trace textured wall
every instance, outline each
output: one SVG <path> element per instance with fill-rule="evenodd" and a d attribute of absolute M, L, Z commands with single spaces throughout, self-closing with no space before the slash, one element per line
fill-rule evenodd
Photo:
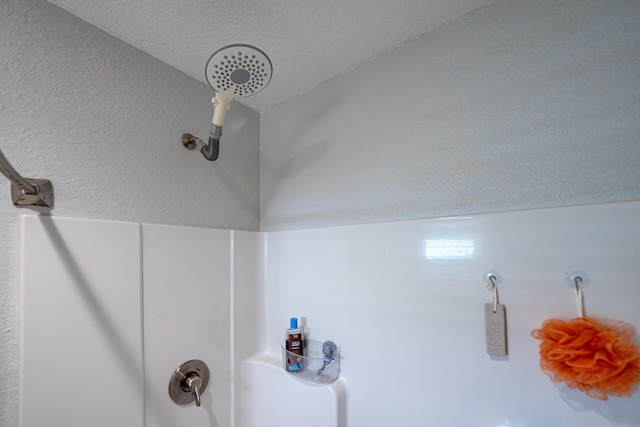
<path fill-rule="evenodd" d="M 268 54 L 274 66 L 274 78 L 260 95 L 243 99 L 244 104 L 257 111 L 264 111 L 297 95 L 306 92 L 332 76 L 345 71 L 403 43 L 459 17 L 469 11 L 487 4 L 493 0 L 402 0 L 386 1 L 372 0 L 344 1 L 340 0 L 306 1 L 276 0 L 269 1 L 153 0 L 149 1 L 49 0 L 100 28 L 104 28 L 117 37 L 196 78 L 205 82 L 201 58 L 208 58 L 215 48 L 241 42 L 257 46 Z M 153 25 L 139 25 L 140 16 L 147 16 L 153 8 Z M 366 20 L 361 18 L 366 8 Z"/>
<path fill-rule="evenodd" d="M 227 116 L 219 161 L 211 164 L 196 153 L 185 150 L 178 141 L 183 132 L 190 131 L 202 137 L 207 135 L 211 111 L 211 89 L 46 2 L 34 0 L 8 0 L 0 4 L 0 148 L 22 175 L 52 179 L 57 203 L 52 215 L 249 230 L 258 229 L 259 201 L 259 115 L 236 102 Z M 22 211 L 12 207 L 8 182 L 0 176 L 0 379 L 0 426 L 17 427 L 18 383 L 18 216 Z"/>
<path fill-rule="evenodd" d="M 640 9 L 636 0 L 610 2 L 605 0 L 543 1 L 509 0 L 493 4 L 334 79 L 312 91 L 262 114 L 261 136 L 261 229 L 267 230 L 557 206 L 640 199 Z"/>

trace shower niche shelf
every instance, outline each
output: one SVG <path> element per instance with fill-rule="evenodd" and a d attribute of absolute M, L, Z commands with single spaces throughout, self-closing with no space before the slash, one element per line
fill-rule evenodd
<path fill-rule="evenodd" d="M 305 340 L 305 355 L 301 356 L 287 350 L 285 344 L 281 344 L 283 368 L 292 376 L 299 381 L 312 385 L 321 386 L 330 384 L 334 382 L 339 378 L 340 372 L 340 347 L 336 346 L 331 341 L 322 342 L 311 340 Z M 335 346 L 333 351 L 330 356 L 326 352 L 328 342 Z"/>

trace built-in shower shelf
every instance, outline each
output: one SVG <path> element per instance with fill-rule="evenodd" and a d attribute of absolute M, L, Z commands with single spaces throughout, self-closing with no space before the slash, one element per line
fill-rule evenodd
<path fill-rule="evenodd" d="M 283 368 L 292 376 L 298 380 L 311 385 L 321 386 L 331 384 L 339 378 L 340 372 L 340 347 L 337 346 L 331 357 L 327 357 L 323 352 L 323 346 L 326 343 L 312 340 L 305 340 L 305 355 L 301 356 L 287 350 L 285 344 L 281 344 Z"/>

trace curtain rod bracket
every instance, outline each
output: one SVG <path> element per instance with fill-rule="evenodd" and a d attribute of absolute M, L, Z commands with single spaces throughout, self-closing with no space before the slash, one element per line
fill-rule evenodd
<path fill-rule="evenodd" d="M 11 189 L 13 204 L 18 207 L 25 206 L 37 206 L 53 208 L 54 204 L 54 195 L 52 182 L 48 180 L 41 179 L 23 178 L 35 188 L 35 192 L 30 193 L 22 189 L 14 182 L 11 183 Z"/>

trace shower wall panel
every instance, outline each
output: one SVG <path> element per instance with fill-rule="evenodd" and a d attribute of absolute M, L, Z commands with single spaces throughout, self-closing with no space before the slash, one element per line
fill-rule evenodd
<path fill-rule="evenodd" d="M 165 427 L 182 425 L 198 427 L 211 426 L 229 426 L 231 417 L 230 326 L 230 270 L 231 262 L 230 247 L 232 231 L 226 230 L 151 225 L 143 224 L 142 229 L 143 244 L 145 380 L 146 402 L 146 427 Z M 172 373 L 183 363 L 192 359 L 199 359 L 207 364 L 211 373 L 209 384 L 202 398 L 202 405 L 199 409 L 193 404 L 179 406 L 169 399 L 167 388 Z"/>
<path fill-rule="evenodd" d="M 21 220 L 22 258 L 20 427 L 65 426 L 90 426 L 94 427 L 139 426 L 143 424 L 143 366 L 141 340 L 140 232 L 138 224 L 56 218 L 45 216 L 23 216 Z"/>
<path fill-rule="evenodd" d="M 576 317 L 574 289 L 565 283 L 565 272 L 579 268 L 589 274 L 592 282 L 584 287 L 587 315 L 619 319 L 640 327 L 638 272 L 640 237 L 640 201 L 264 233 L 28 216 L 22 219 L 22 300 L 21 427 L 65 425 L 170 427 L 174 425 L 247 427 L 277 419 L 279 425 L 298 425 L 304 413 L 308 425 L 422 426 L 427 424 L 500 425 L 632 426 L 640 424 L 640 395 L 601 402 L 549 380 L 539 369 L 537 341 L 529 334 L 546 319 Z M 297 382 L 279 367 L 280 346 L 289 317 L 300 317 L 315 340 L 333 340 L 342 347 L 341 378 L 330 387 L 318 388 Z M 492 300 L 482 276 L 491 267 L 501 272 L 505 280 L 498 286 L 500 301 L 507 306 L 508 357 L 488 356 L 485 351 L 483 304 Z M 174 405 L 167 393 L 168 378 L 181 363 L 196 357 L 211 367 L 211 382 L 200 407 Z M 293 420 L 283 413 L 292 402 L 299 406 Z"/>
<path fill-rule="evenodd" d="M 237 352 L 242 358 L 258 350 L 255 309 L 261 261 L 261 234 L 251 232 L 32 216 L 23 216 L 22 221 L 22 344 L 20 413 L 21 427 L 62 426 L 95 426 L 166 427 L 180 425 L 199 427 L 232 426 L 232 409 L 233 330 L 243 337 Z M 200 359 L 210 367 L 211 377 L 199 409 L 194 404 L 178 405 L 171 401 L 167 390 L 170 377 L 181 364 L 192 359 Z M 232 286 L 237 286 L 238 322 L 232 327 Z"/>
<path fill-rule="evenodd" d="M 640 392 L 629 398 L 612 397 L 606 403 L 551 381 L 539 368 L 538 341 L 530 335 L 546 318 L 576 318 L 575 289 L 565 282 L 565 272 L 577 269 L 589 274 L 592 282 L 583 288 L 587 315 L 617 319 L 639 326 L 640 201 L 586 206 L 522 211 L 274 232 L 266 233 L 265 287 L 264 292 L 266 355 L 277 367 L 284 333 L 290 317 L 301 317 L 309 328 L 312 340 L 332 340 L 342 347 L 341 381 L 345 381 L 346 422 L 335 425 L 379 427 L 397 426 L 418 427 L 433 425 L 483 426 L 640 426 Z M 508 356 L 489 356 L 485 348 L 484 304 L 493 301 L 483 277 L 491 267 L 503 274 L 503 282 L 498 285 L 500 302 L 507 306 Z M 272 392 L 274 381 L 247 390 L 247 400 L 260 393 L 262 408 L 278 408 L 299 386 L 292 378 L 288 387 L 282 378 L 277 394 Z M 252 369 L 267 377 L 269 366 L 254 363 Z M 321 401 L 304 402 L 316 411 Z M 279 426 L 297 426 L 301 420 L 292 420 Z M 336 410 L 333 401 L 326 411 Z M 289 375 L 279 367 L 281 377 Z"/>

